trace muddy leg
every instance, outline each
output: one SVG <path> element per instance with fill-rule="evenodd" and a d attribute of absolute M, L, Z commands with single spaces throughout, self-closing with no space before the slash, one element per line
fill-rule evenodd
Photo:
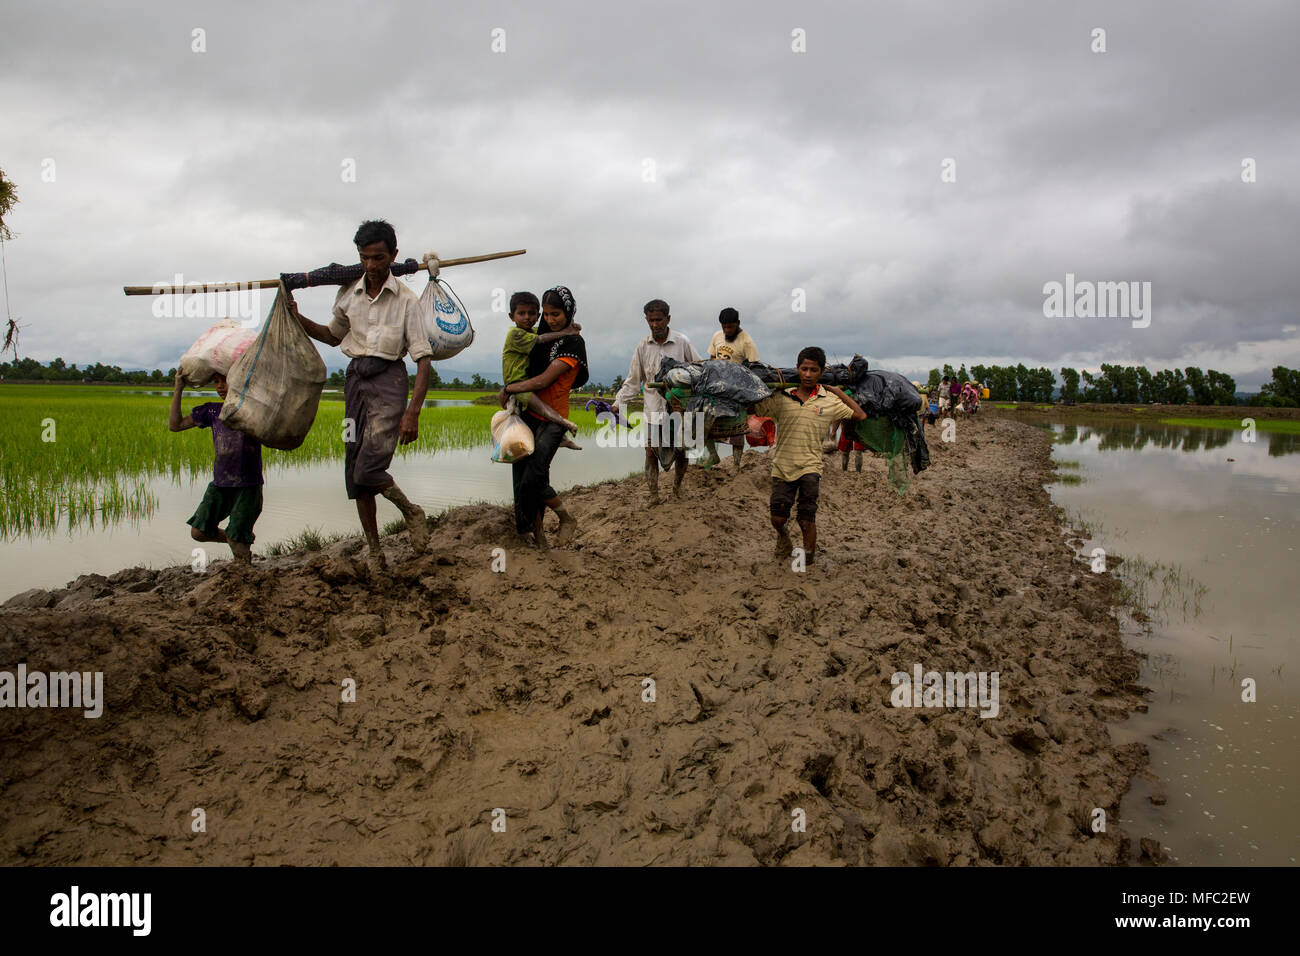
<path fill-rule="evenodd" d="M 396 484 L 392 484 L 381 492 L 386 498 L 396 505 L 405 518 L 411 546 L 415 554 L 423 554 L 426 548 L 429 536 L 425 512 L 419 507 L 410 502 Z"/>

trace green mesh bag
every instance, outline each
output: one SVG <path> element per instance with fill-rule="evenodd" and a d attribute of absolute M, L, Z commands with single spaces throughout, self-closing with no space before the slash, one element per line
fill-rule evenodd
<path fill-rule="evenodd" d="M 855 423 L 855 432 L 858 440 L 874 452 L 885 455 L 888 462 L 888 479 L 890 484 L 900 495 L 905 494 L 910 485 L 909 457 L 905 432 L 886 419 L 877 417 L 869 417 Z"/>

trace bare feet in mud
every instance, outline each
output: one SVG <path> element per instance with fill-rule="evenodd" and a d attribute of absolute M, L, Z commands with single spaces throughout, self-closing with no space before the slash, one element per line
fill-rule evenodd
<path fill-rule="evenodd" d="M 564 545 L 571 541 L 577 530 L 577 522 L 572 516 L 566 513 L 560 516 L 560 525 L 555 537 L 557 545 Z"/>
<path fill-rule="evenodd" d="M 775 558 L 782 559 L 790 556 L 793 551 L 793 544 L 788 534 L 779 533 L 777 539 L 774 551 Z"/>

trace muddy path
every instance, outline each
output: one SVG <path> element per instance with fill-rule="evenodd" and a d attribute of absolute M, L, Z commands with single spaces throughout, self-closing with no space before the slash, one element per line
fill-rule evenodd
<path fill-rule="evenodd" d="M 1136 655 L 1124 649 L 1111 608 L 1115 583 L 1071 555 L 1042 484 L 1050 475 L 1050 445 L 1043 431 L 1014 421 L 963 421 L 957 444 L 932 443 L 934 464 L 902 498 L 887 487 L 883 459 L 846 473 L 828 456 L 819 517 L 820 544 L 834 565 L 797 573 L 773 558 L 765 472 L 757 454 L 737 477 L 726 460 L 709 474 L 692 467 L 684 497 L 648 511 L 639 479 L 575 489 L 563 496 L 582 527 L 573 545 L 543 555 L 515 546 L 506 508 L 459 507 L 436 523 L 426 555 L 412 557 L 404 533 L 384 540 L 392 571 L 386 581 L 369 580 L 355 538 L 319 552 L 258 561 L 250 573 L 218 561 L 205 571 L 132 569 L 14 598 L 0 611 L 0 670 L 103 671 L 105 704 L 101 718 L 55 709 L 0 709 L 0 860 L 7 864 L 1094 864 L 1120 861 L 1130 838 L 1115 824 L 1120 799 L 1147 759 L 1141 746 L 1114 747 L 1106 725 L 1142 705 Z M 922 670 L 999 673 L 999 715 L 985 719 L 971 707 L 893 708 L 890 675 Z M 1106 833 L 1092 832 L 1094 808 L 1109 814 Z"/>

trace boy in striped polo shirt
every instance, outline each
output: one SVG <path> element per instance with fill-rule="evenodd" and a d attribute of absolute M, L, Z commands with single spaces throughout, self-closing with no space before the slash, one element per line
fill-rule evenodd
<path fill-rule="evenodd" d="M 819 347 L 808 347 L 799 352 L 797 364 L 800 386 L 775 392 L 772 397 L 752 407 L 753 414 L 773 419 L 776 426 L 775 444 L 770 455 L 772 467 L 771 522 L 777 533 L 776 556 L 783 559 L 792 553 L 793 546 L 786 527 L 792 507 L 798 497 L 797 519 L 801 529 L 806 562 L 810 566 L 815 562 L 816 542 L 815 521 L 823 463 L 822 441 L 832 423 L 850 419 L 856 421 L 866 419 L 866 413 L 838 387 L 818 383 L 826 364 L 825 352 Z"/>

